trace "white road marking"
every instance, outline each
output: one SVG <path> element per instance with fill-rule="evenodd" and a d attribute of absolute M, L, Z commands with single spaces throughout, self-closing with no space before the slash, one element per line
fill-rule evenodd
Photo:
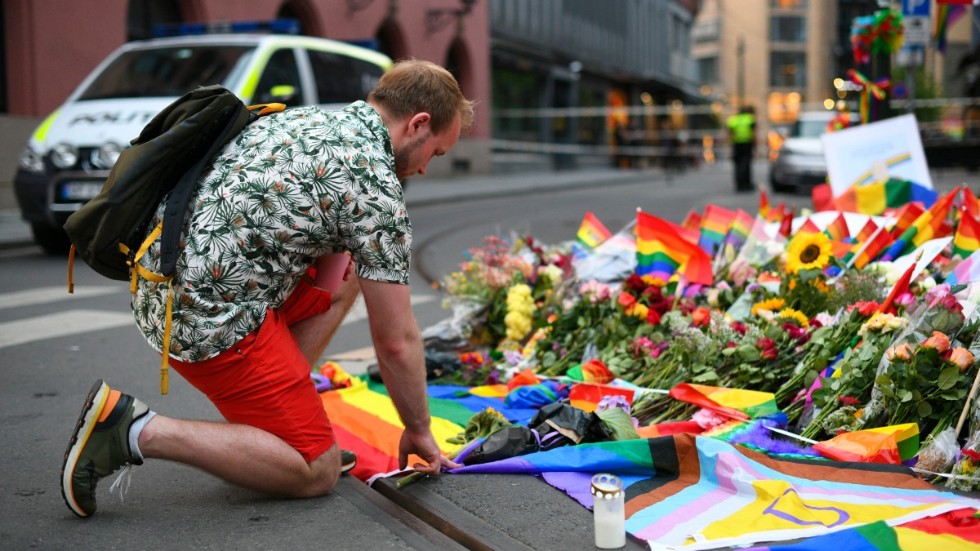
<path fill-rule="evenodd" d="M 67 336 L 120 327 L 134 325 L 133 313 L 128 312 L 124 313 L 95 310 L 80 309 L 0 323 L 0 348 L 48 339 Z"/>
<path fill-rule="evenodd" d="M 49 303 L 78 298 L 86 298 L 123 292 L 128 293 L 128 289 L 125 285 L 115 286 L 80 286 L 76 285 L 74 293 L 68 294 L 66 286 L 47 287 L 0 294 L 0 309 L 3 309 Z"/>

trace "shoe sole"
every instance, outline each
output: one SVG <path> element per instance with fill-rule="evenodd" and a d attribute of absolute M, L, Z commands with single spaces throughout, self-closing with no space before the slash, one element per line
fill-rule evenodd
<path fill-rule="evenodd" d="M 110 390 L 109 386 L 100 379 L 93 386 L 89 392 L 83 406 L 74 431 L 65 454 L 65 459 L 62 469 L 62 480 L 61 489 L 64 500 L 68 507 L 77 515 L 84 518 L 90 516 L 90 513 L 84 511 L 75 499 L 72 486 L 72 478 L 80 455 L 92 433 L 107 400 Z"/>
<path fill-rule="evenodd" d="M 356 459 L 355 460 L 351 462 L 346 464 L 342 464 L 341 469 L 341 473 L 344 474 L 348 473 L 350 471 L 355 468 L 357 462 Z"/>

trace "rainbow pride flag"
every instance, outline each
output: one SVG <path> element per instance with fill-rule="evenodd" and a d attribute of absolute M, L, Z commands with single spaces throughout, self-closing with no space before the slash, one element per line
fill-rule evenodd
<path fill-rule="evenodd" d="M 934 204 L 917 218 L 909 228 L 905 230 L 881 256 L 883 261 L 890 261 L 901 256 L 910 250 L 933 238 L 942 236 L 942 228 L 955 196 L 960 192 L 958 187 Z"/>
<path fill-rule="evenodd" d="M 949 28 L 957 21 L 967 13 L 966 2 L 945 1 L 939 0 L 936 5 L 937 11 L 936 15 L 934 19 L 933 36 L 936 42 L 936 49 L 941 53 L 945 54 L 947 47 L 947 36 Z"/>
<path fill-rule="evenodd" d="M 743 420 L 776 413 L 779 411 L 772 393 L 740 389 L 733 389 L 689 383 L 682 383 L 670 389 L 670 396 L 676 399 L 699 406 L 730 418 Z"/>
<path fill-rule="evenodd" d="M 722 245 L 729 228 L 736 215 L 736 212 L 712 204 L 706 206 L 702 219 L 698 244 L 709 256 L 713 256 Z"/>
<path fill-rule="evenodd" d="M 842 433 L 826 441 L 819 442 L 812 447 L 822 455 L 830 459 L 842 461 L 899 464 L 914 457 L 919 452 L 919 429 L 916 423 L 901 424 Z"/>
<path fill-rule="evenodd" d="M 485 464 L 465 466 L 454 473 L 520 473 L 540 475 L 550 484 L 564 491 L 587 507 L 592 507 L 591 476 L 598 472 L 615 474 L 624 481 L 626 529 L 633 537 L 662 546 L 696 550 L 732 547 L 813 537 L 881 521 L 894 525 L 980 505 L 980 501 L 936 489 L 901 466 L 821 461 L 783 461 L 716 439 L 685 434 L 655 438 L 605 442 L 562 447 Z"/>
<path fill-rule="evenodd" d="M 825 227 L 824 232 L 832 241 L 844 241 L 850 238 L 849 230 L 846 219 L 843 212 L 840 212 L 836 218 L 829 224 Z"/>
<path fill-rule="evenodd" d="M 831 549 L 854 551 L 946 550 L 958 550 L 975 549 L 980 547 L 980 531 L 977 519 L 971 518 L 975 513 L 975 509 L 963 509 L 893 527 L 882 521 L 843 530 L 793 543 L 751 548 L 746 551 L 824 551 Z"/>
<path fill-rule="evenodd" d="M 375 475 L 398 470 L 398 447 L 404 427 L 383 384 L 364 378 L 354 378 L 352 387 L 320 393 L 339 445 L 356 453 L 359 461 L 351 474 L 363 481 Z M 462 433 L 473 414 L 491 407 L 515 424 L 526 424 L 538 410 L 531 408 L 508 408 L 503 400 L 508 391 L 503 385 L 471 388 L 447 385 L 429 385 L 428 398 L 434 436 L 445 454 L 452 453 L 456 448 L 445 441 Z"/>
<path fill-rule="evenodd" d="M 728 231 L 724 240 L 724 245 L 730 245 L 736 250 L 740 249 L 747 240 L 756 218 L 742 209 L 737 209 Z"/>
<path fill-rule="evenodd" d="M 686 278 L 688 283 L 710 285 L 713 280 L 711 260 L 700 248 L 681 237 L 674 229 L 674 225 L 652 215 L 639 211 L 637 215 L 636 234 L 637 238 L 636 247 L 637 263 L 636 274 L 647 275 L 667 281 L 676 273 Z"/>
<path fill-rule="evenodd" d="M 961 209 L 975 218 L 980 218 L 980 201 L 970 189 L 969 186 L 962 186 L 962 194 Z"/>
<path fill-rule="evenodd" d="M 606 227 L 591 211 L 587 211 L 583 219 L 576 235 L 577 242 L 589 249 L 594 248 L 609 238 L 613 234 Z"/>
<path fill-rule="evenodd" d="M 880 215 L 890 208 L 897 208 L 908 203 L 920 203 L 926 208 L 934 204 L 937 198 L 937 194 L 934 190 L 908 180 L 890 179 L 886 181 L 850 187 L 833 200 L 835 208 L 839 210 L 870 215 Z"/>
<path fill-rule="evenodd" d="M 961 214 L 957 227 L 953 241 L 952 256 L 958 256 L 963 259 L 969 256 L 980 247 L 980 224 L 975 217 L 964 210 Z"/>

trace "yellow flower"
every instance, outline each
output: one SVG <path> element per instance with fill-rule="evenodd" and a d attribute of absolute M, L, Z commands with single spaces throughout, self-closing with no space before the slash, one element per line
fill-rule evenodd
<path fill-rule="evenodd" d="M 829 237 L 820 231 L 812 233 L 798 233 L 788 245 L 786 267 L 788 273 L 796 273 L 802 270 L 817 269 L 821 270 L 828 265 L 832 252 L 832 247 Z"/>
<path fill-rule="evenodd" d="M 642 319 L 646 319 L 649 309 L 646 305 L 639 303 L 635 303 L 627 310 L 626 314 Z"/>
<path fill-rule="evenodd" d="M 753 305 L 751 311 L 752 315 L 758 315 L 760 310 L 777 311 L 781 309 L 785 306 L 785 300 L 780 298 L 771 298 L 759 302 Z"/>
<path fill-rule="evenodd" d="M 779 312 L 779 318 L 790 320 L 796 323 L 800 328 L 808 328 L 808 317 L 800 311 L 790 308 L 785 308 Z"/>
<path fill-rule="evenodd" d="M 642 281 L 649 286 L 664 287 L 667 283 L 663 279 L 647 274 L 640 277 Z"/>

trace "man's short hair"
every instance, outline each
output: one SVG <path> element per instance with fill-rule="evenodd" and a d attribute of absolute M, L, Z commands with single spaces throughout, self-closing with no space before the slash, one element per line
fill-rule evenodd
<path fill-rule="evenodd" d="M 449 127 L 458 114 L 460 118 L 463 132 L 472 124 L 474 112 L 473 102 L 464 97 L 456 80 L 448 70 L 434 63 L 422 60 L 406 59 L 398 62 L 381 77 L 377 85 L 369 94 L 367 100 L 383 108 L 388 115 L 395 119 L 407 118 L 421 112 L 429 113 L 431 117 L 430 125 L 433 133 L 439 133 Z"/>

